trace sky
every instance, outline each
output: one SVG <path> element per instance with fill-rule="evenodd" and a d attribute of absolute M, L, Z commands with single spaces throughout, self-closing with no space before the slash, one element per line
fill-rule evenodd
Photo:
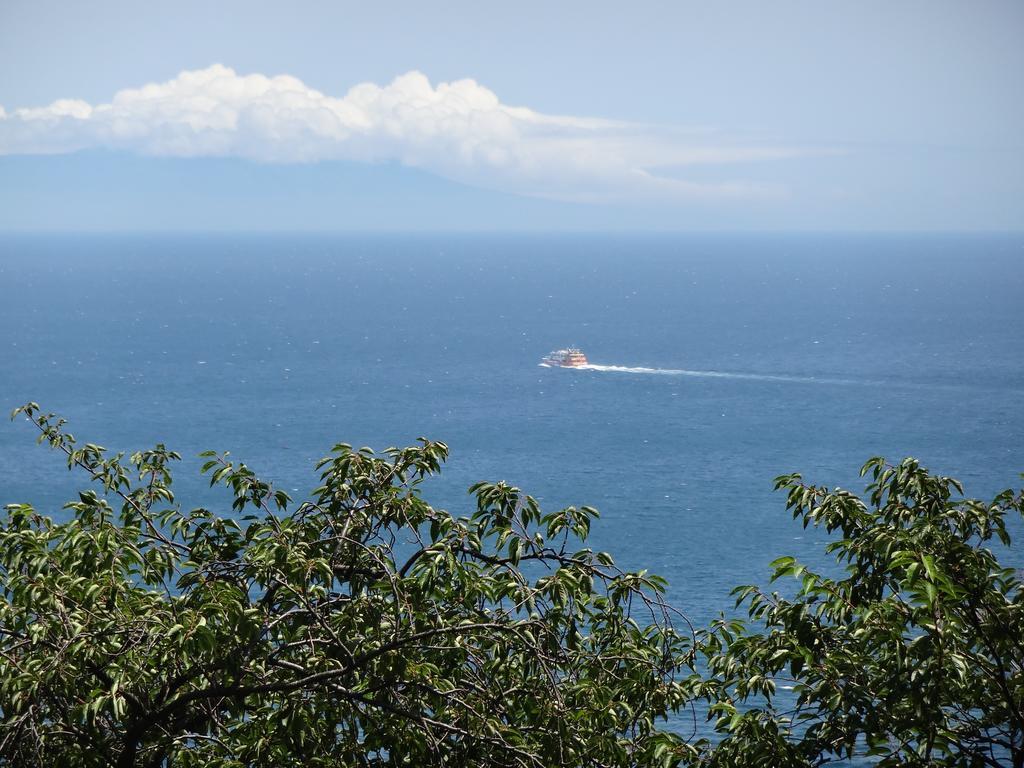
<path fill-rule="evenodd" d="M 407 3 L 291 2 L 63 3 L 4 0 L 0 13 L 0 230 L 77 229 L 485 229 L 962 230 L 1020 230 L 1024 221 L 1024 4 L 1017 0 L 810 2 L 483 2 Z"/>

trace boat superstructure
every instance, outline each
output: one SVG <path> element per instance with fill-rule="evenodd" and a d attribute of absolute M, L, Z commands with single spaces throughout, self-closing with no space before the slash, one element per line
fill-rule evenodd
<path fill-rule="evenodd" d="M 584 353 L 578 348 L 570 347 L 565 349 L 555 350 L 550 353 L 542 359 L 541 365 L 552 367 L 561 367 L 576 368 L 588 365 L 588 361 Z"/>

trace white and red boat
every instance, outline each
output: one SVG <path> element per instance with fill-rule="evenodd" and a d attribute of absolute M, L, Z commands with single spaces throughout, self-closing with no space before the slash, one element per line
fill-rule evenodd
<path fill-rule="evenodd" d="M 572 347 L 553 351 L 543 358 L 540 364 L 549 367 L 559 367 L 576 368 L 583 367 L 588 365 L 588 361 L 584 353 L 578 348 Z"/>

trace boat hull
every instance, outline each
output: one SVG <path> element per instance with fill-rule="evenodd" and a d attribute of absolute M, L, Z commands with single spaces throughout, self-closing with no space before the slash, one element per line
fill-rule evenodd
<path fill-rule="evenodd" d="M 586 367 L 589 363 L 584 353 L 580 350 L 576 348 L 567 348 L 569 349 L 556 350 L 543 358 L 540 364 L 547 367 L 578 368 Z"/>

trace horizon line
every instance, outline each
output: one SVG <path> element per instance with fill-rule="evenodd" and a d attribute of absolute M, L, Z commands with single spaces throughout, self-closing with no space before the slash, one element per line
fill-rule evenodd
<path fill-rule="evenodd" d="M 915 235 L 920 236 L 1024 236 L 1024 226 L 1018 229 L 961 228 L 957 229 L 876 229 L 720 228 L 592 228 L 526 228 L 516 229 L 495 227 L 458 229 L 454 228 L 318 228 L 314 227 L 296 228 L 132 228 L 88 229 L 81 228 L 21 229 L 0 229 L 0 237 L 19 236 L 179 235 L 184 236 L 204 235 L 223 236 L 253 235 L 264 236 L 327 235 L 335 236 L 368 235 L 376 236 L 455 235 L 542 235 L 546 236 L 575 235 L 607 236 L 612 235 L 729 235 L 760 236 L 814 235 L 871 236 Z"/>

